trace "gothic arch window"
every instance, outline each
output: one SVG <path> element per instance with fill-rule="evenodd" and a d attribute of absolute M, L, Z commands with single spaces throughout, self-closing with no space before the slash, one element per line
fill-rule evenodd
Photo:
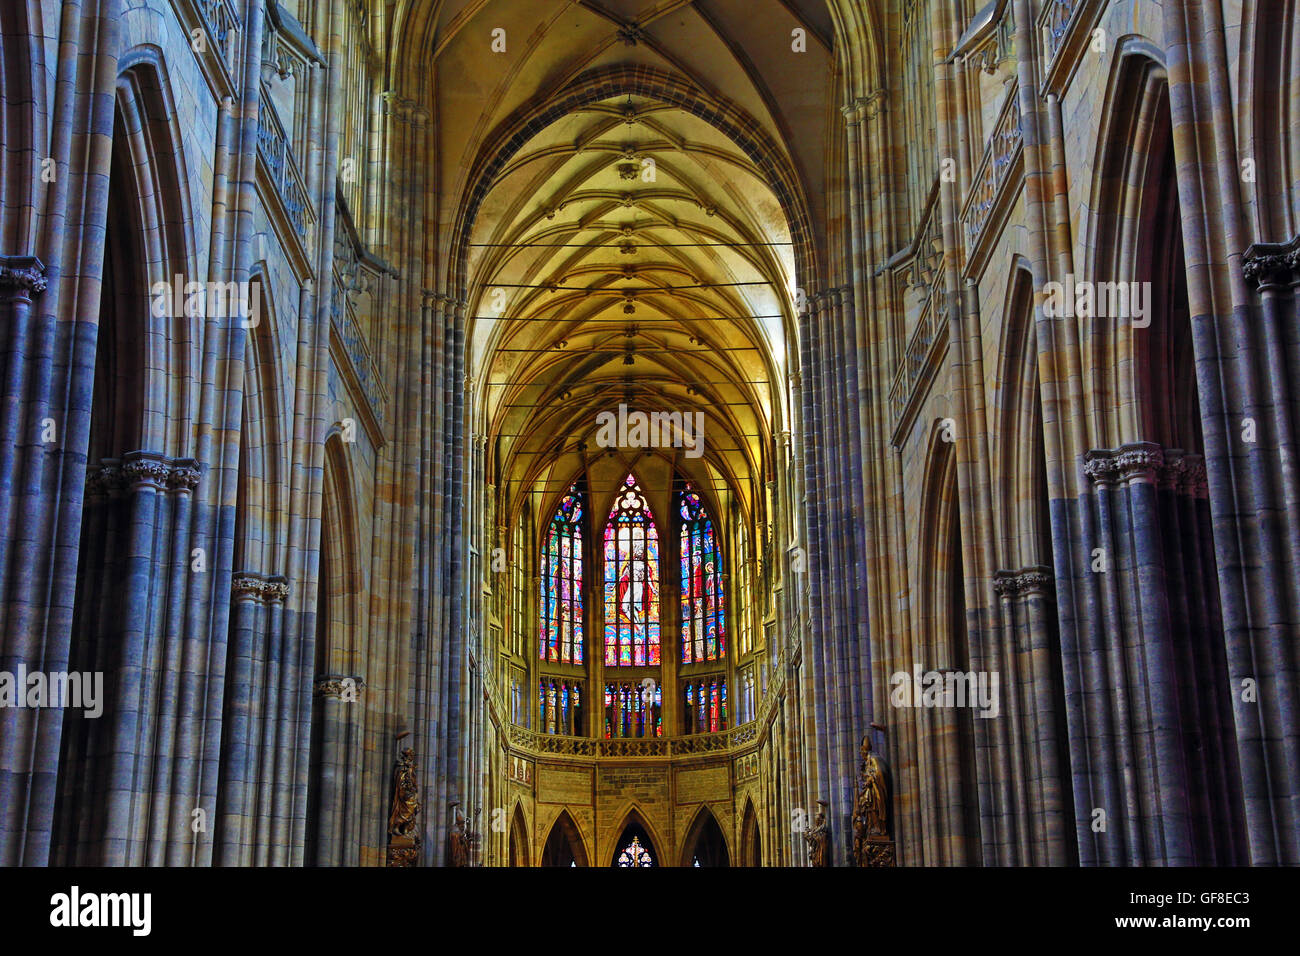
<path fill-rule="evenodd" d="M 656 867 L 661 865 L 659 852 L 646 826 L 638 813 L 634 811 L 623 828 L 615 845 L 612 863 L 613 867 Z"/>
<path fill-rule="evenodd" d="M 551 520 L 543 547 L 540 598 L 541 613 L 539 649 L 541 660 L 550 663 L 582 664 L 584 659 L 582 538 L 583 495 L 573 485 L 559 504 Z"/>
<path fill-rule="evenodd" d="M 623 483 L 609 514 L 604 536 L 605 589 L 605 666 L 658 666 L 660 661 L 659 562 L 658 534 L 646 499 L 634 476 L 629 474 Z"/>
<path fill-rule="evenodd" d="M 726 655 L 726 623 L 721 556 L 712 522 L 698 494 L 687 485 L 679 494 L 679 511 L 682 521 L 680 537 L 681 553 L 681 659 L 683 664 L 724 660 Z"/>

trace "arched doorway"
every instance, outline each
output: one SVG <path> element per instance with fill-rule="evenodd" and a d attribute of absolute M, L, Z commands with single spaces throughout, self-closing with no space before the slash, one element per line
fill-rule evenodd
<path fill-rule="evenodd" d="M 741 830 L 741 840 L 739 858 L 739 865 L 747 867 L 757 867 L 762 865 L 761 840 L 757 819 L 752 800 L 746 804 Z"/>
<path fill-rule="evenodd" d="M 517 805 L 515 811 L 509 835 L 508 857 L 509 867 L 522 867 L 531 865 L 531 855 L 527 832 L 527 828 L 521 806 Z"/>
<path fill-rule="evenodd" d="M 695 867 L 729 867 L 731 863 L 726 840 L 722 829 L 710 809 L 706 806 L 701 808 L 687 834 L 681 859 L 681 865 Z"/>
<path fill-rule="evenodd" d="M 563 810 L 552 826 L 543 851 L 540 865 L 544 867 L 585 867 L 589 865 L 581 835 L 577 827 L 567 810 Z"/>

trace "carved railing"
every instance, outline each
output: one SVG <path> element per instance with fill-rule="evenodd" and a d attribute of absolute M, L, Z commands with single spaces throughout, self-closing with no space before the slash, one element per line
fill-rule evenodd
<path fill-rule="evenodd" d="M 1042 40 L 1042 93 L 1059 92 L 1066 79 L 1073 71 L 1089 42 L 1091 32 L 1106 6 L 1102 0 L 1044 0 L 1037 22 Z"/>
<path fill-rule="evenodd" d="M 515 726 L 510 727 L 510 740 L 514 746 L 537 753 L 579 757 L 660 758 L 725 752 L 756 740 L 760 729 L 758 721 L 752 721 L 736 728 L 715 733 L 659 738 L 624 738 L 602 739 L 545 734 Z"/>
<path fill-rule="evenodd" d="M 977 65 L 986 73 L 993 74 L 1004 63 L 1014 58 L 1016 50 L 1016 33 L 1014 15 L 1014 4 L 1007 0 L 1003 0 L 1001 7 L 990 11 L 982 10 L 961 38 L 953 55 L 965 62 Z"/>
<path fill-rule="evenodd" d="M 968 256 L 978 242 L 1011 172 L 1023 149 L 1022 125 L 1017 84 L 1011 83 L 1008 89 L 1006 99 L 975 175 L 975 185 L 967 199 L 961 215 L 961 219 L 967 245 Z"/>
<path fill-rule="evenodd" d="M 1045 0 L 1038 21 L 1043 35 L 1044 49 L 1049 65 L 1060 49 L 1078 10 L 1082 5 L 1081 0 Z"/>
<path fill-rule="evenodd" d="M 347 291 L 336 273 L 331 301 L 331 318 L 340 343 L 351 366 L 351 370 L 374 415 L 378 417 L 382 409 L 385 396 L 381 388 L 370 348 L 357 323 L 347 296 Z"/>
<path fill-rule="evenodd" d="M 937 188 L 932 193 L 927 209 L 912 244 L 905 268 L 907 289 L 920 296 L 920 312 L 906 343 L 887 398 L 892 419 L 896 427 L 901 421 L 926 368 L 931 351 L 941 335 L 946 333 L 946 315 L 936 306 L 945 285 L 942 235 L 938 218 L 939 214 L 938 193 Z"/>
<path fill-rule="evenodd" d="M 205 26 L 214 42 L 219 57 L 229 74 L 233 74 L 239 34 L 242 29 L 242 24 L 235 10 L 232 0 L 198 0 L 198 7 Z"/>
<path fill-rule="evenodd" d="M 269 172 L 275 191 L 288 219 L 299 237 L 306 237 L 308 223 L 313 219 L 307 190 L 293 156 L 288 138 L 270 98 L 264 93 L 261 100 L 258 122 L 258 152 Z"/>

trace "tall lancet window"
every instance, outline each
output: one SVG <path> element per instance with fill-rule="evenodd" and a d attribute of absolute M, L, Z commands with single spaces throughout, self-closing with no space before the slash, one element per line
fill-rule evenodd
<path fill-rule="evenodd" d="M 623 483 L 610 513 L 605 531 L 605 666 L 653 666 L 660 664 L 659 561 L 657 532 L 648 504 L 634 476 L 629 474 Z"/>
<path fill-rule="evenodd" d="M 546 662 L 580 664 L 584 661 L 582 540 L 581 523 L 584 499 L 574 486 L 559 503 L 549 525 L 542 554 L 540 582 L 540 658 Z"/>
<path fill-rule="evenodd" d="M 726 654 L 726 628 L 721 557 L 713 525 L 699 496 L 688 484 L 678 497 L 681 520 L 681 593 L 682 663 L 687 664 L 724 659 Z"/>

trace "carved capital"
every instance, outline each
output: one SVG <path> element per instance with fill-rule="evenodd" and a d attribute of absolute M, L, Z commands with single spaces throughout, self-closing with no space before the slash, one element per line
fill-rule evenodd
<path fill-rule="evenodd" d="M 47 288 L 47 280 L 45 276 L 45 267 L 38 258 L 31 256 L 0 256 L 0 296 L 28 298 L 33 294 L 39 294 Z"/>
<path fill-rule="evenodd" d="M 1103 485 L 1117 483 L 1127 483 L 1137 480 L 1154 481 L 1159 470 L 1164 465 L 1164 455 L 1160 445 L 1148 442 L 1138 442 L 1124 445 L 1114 450 L 1093 449 L 1085 454 L 1084 473 L 1094 484 Z"/>
<path fill-rule="evenodd" d="M 121 472 L 124 483 L 130 487 L 150 485 L 160 490 L 165 489 L 171 469 L 168 460 L 160 454 L 146 451 L 135 451 L 122 456 Z"/>
<path fill-rule="evenodd" d="M 167 475 L 167 485 L 170 490 L 181 490 L 191 492 L 197 487 L 201 476 L 201 470 L 198 462 L 194 459 L 177 459 L 170 462 Z"/>
<path fill-rule="evenodd" d="M 335 676 L 331 675 L 318 679 L 313 686 L 313 693 L 316 698 L 335 698 L 347 702 L 357 700 L 367 685 L 363 676 Z"/>
<path fill-rule="evenodd" d="M 124 485 L 124 481 L 119 461 L 115 459 L 105 459 L 98 464 L 89 465 L 87 469 L 86 482 L 86 495 L 104 495 L 121 490 Z"/>
<path fill-rule="evenodd" d="M 1050 568 L 1039 565 L 1017 570 L 1000 570 L 995 573 L 993 583 L 995 594 L 1011 598 L 1034 593 L 1046 593 L 1053 587 L 1054 575 Z"/>
<path fill-rule="evenodd" d="M 1247 280 L 1255 282 L 1261 290 L 1270 287 L 1287 286 L 1295 283 L 1300 272 L 1300 234 L 1284 243 L 1257 243 L 1250 246 L 1243 256 L 1243 274 Z"/>
<path fill-rule="evenodd" d="M 870 92 L 867 96 L 857 98 L 856 103 L 863 117 L 868 120 L 873 119 L 885 110 L 888 97 L 887 91 L 883 88 L 879 88 Z"/>
<path fill-rule="evenodd" d="M 1160 471 L 1160 487 L 1193 497 L 1207 497 L 1208 487 L 1205 461 L 1201 455 L 1183 453 L 1178 450 L 1170 450 L 1165 453 L 1165 462 Z"/>
<path fill-rule="evenodd" d="M 269 603 L 282 602 L 288 598 L 289 586 L 287 578 L 278 575 L 268 576 L 252 572 L 236 572 L 232 578 L 232 596 Z"/>

